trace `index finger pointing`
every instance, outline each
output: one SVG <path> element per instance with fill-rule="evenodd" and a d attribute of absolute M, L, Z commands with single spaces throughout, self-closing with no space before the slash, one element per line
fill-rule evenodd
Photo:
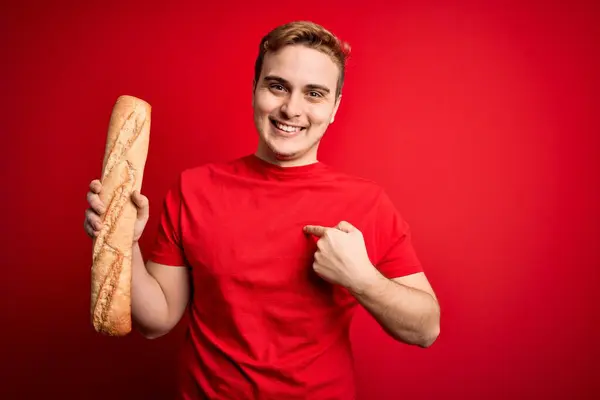
<path fill-rule="evenodd" d="M 308 225 L 304 227 L 304 232 L 310 234 L 320 237 L 324 235 L 328 228 L 321 226 L 312 225 Z"/>

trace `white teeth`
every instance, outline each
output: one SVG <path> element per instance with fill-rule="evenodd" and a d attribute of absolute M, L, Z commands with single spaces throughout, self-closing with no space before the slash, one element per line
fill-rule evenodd
<path fill-rule="evenodd" d="M 275 125 L 280 129 L 286 132 L 287 132 L 291 133 L 300 131 L 302 129 L 299 127 L 295 127 L 282 124 L 276 121 L 275 120 Z"/>

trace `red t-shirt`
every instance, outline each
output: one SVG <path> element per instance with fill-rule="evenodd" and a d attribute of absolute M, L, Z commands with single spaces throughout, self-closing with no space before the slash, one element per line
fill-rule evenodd
<path fill-rule="evenodd" d="M 371 262 L 387 277 L 391 278 L 423 271 L 411 244 L 409 228 L 383 190 L 373 182 L 343 174 L 320 162 L 306 166 L 281 168 L 251 155 L 228 162 L 208 164 L 184 171 L 166 197 L 155 246 L 149 258 L 157 263 L 191 268 L 193 283 L 193 299 L 189 309 L 190 323 L 182 357 L 181 399 L 334 399 L 339 400 L 354 399 L 355 391 L 349 327 L 357 301 L 342 287 L 329 284 L 315 274 L 312 265 L 317 239 L 302 233 L 306 223 L 333 227 L 344 219 L 362 231 Z"/>

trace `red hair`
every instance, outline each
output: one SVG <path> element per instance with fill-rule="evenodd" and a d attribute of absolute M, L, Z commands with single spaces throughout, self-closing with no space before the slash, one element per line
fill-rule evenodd
<path fill-rule="evenodd" d="M 275 52 L 288 45 L 295 45 L 300 44 L 319 51 L 331 57 L 335 64 L 339 67 L 340 73 L 337 84 L 336 97 L 340 95 L 344 82 L 346 62 L 350 54 L 351 49 L 349 44 L 340 40 L 337 37 L 320 25 L 309 21 L 295 21 L 277 27 L 264 36 L 261 41 L 259 47 L 259 53 L 255 63 L 255 82 L 258 82 L 262 68 L 265 55 L 268 51 Z"/>

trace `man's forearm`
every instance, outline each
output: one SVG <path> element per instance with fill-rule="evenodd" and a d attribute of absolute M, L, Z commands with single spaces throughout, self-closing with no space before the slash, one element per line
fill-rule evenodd
<path fill-rule="evenodd" d="M 428 293 L 401 284 L 388 279 L 378 272 L 372 281 L 357 289 L 350 291 L 363 306 L 392 337 L 405 343 L 426 347 L 430 346 L 436 339 L 439 333 L 440 310 L 437 301 Z"/>
<path fill-rule="evenodd" d="M 168 318 L 168 308 L 166 298 L 157 280 L 148 272 L 144 263 L 141 251 L 138 243 L 135 243 L 132 249 L 132 279 L 131 296 L 132 318 L 137 329 L 144 335 L 148 337 L 153 337 L 161 334 L 167 324 Z"/>

